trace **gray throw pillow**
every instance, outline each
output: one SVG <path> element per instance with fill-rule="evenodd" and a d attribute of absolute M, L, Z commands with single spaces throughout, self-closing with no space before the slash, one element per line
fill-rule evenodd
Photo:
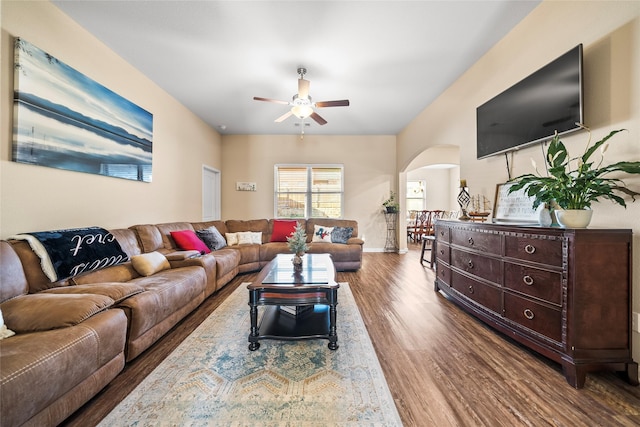
<path fill-rule="evenodd" d="M 346 244 L 348 240 L 352 235 L 353 231 L 353 227 L 334 227 L 331 235 L 331 239 L 332 243 L 337 243 Z"/>
<path fill-rule="evenodd" d="M 227 245 L 225 239 L 215 226 L 212 226 L 206 229 L 196 231 L 197 236 L 207 245 L 207 247 L 213 251 L 219 250 Z"/>

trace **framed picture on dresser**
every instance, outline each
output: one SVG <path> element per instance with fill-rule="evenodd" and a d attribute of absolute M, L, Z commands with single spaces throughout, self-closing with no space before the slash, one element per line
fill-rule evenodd
<path fill-rule="evenodd" d="M 539 221 L 539 211 L 544 208 L 541 204 L 536 210 L 532 207 L 534 198 L 527 195 L 524 190 L 519 190 L 509 194 L 509 189 L 512 183 L 503 183 L 496 186 L 496 192 L 494 200 L 493 219 L 491 220 L 495 223 L 500 223 L 537 224 Z"/>

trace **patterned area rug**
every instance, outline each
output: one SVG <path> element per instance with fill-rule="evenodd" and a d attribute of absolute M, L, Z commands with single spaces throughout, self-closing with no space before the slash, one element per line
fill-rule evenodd
<path fill-rule="evenodd" d="M 348 284 L 342 283 L 338 293 L 337 327 L 339 348 L 335 351 L 328 350 L 326 339 L 295 341 L 261 340 L 260 348 L 253 352 L 248 350 L 248 334 L 250 329 L 248 291 L 244 283 L 128 396 L 102 421 L 101 426 L 343 426 L 402 426 L 401 422 L 372 345 Z"/>

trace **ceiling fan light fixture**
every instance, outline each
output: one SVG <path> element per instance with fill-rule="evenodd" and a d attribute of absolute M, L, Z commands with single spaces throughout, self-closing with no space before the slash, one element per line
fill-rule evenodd
<path fill-rule="evenodd" d="M 292 114 L 301 119 L 305 119 L 309 117 L 313 112 L 313 108 L 307 105 L 296 105 L 291 108 L 291 110 Z"/>

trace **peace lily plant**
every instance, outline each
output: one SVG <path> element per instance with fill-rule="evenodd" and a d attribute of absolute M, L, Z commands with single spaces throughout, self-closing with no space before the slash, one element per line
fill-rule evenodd
<path fill-rule="evenodd" d="M 589 128 L 579 125 L 590 133 L 585 152 L 579 157 L 570 157 L 568 151 L 556 132 L 549 144 L 546 155 L 547 176 L 543 176 L 538 172 L 536 163 L 531 159 L 536 174 L 525 174 L 511 180 L 513 184 L 509 189 L 510 193 L 523 189 L 527 195 L 533 198 L 533 208 L 536 209 L 540 204 L 545 203 L 557 210 L 583 210 L 590 209 L 592 202 L 596 202 L 600 199 L 608 199 L 626 208 L 626 204 L 622 194 L 629 196 L 635 201 L 635 196 L 640 196 L 640 194 L 628 188 L 620 178 L 608 176 L 614 172 L 621 172 L 629 174 L 640 174 L 640 162 L 623 161 L 603 166 L 605 154 L 609 146 L 609 139 L 625 129 L 614 130 L 600 140 L 591 145 L 591 133 Z M 598 150 L 600 153 L 599 160 L 590 159 Z"/>

